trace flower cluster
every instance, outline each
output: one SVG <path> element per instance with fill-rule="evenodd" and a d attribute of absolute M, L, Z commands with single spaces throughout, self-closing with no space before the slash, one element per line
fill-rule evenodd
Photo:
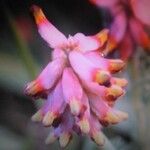
<path fill-rule="evenodd" d="M 28 84 L 27 85 L 25 90 L 26 94 L 36 98 L 42 97 L 46 100 L 43 106 L 32 116 L 32 120 L 36 122 L 42 122 L 44 126 L 51 126 L 51 131 L 46 140 L 46 144 L 51 143 L 58 139 L 61 147 L 65 147 L 69 143 L 72 133 L 75 132 L 78 134 L 88 134 L 98 145 L 102 145 L 104 142 L 104 137 L 102 131 L 101 132 L 102 127 L 111 124 L 115 124 L 127 119 L 128 115 L 124 112 L 114 109 L 114 104 L 117 98 L 125 93 L 124 88 L 128 82 L 124 79 L 114 77 L 111 75 L 122 70 L 126 63 L 119 59 L 106 59 L 99 53 L 99 49 L 103 47 L 107 40 L 108 30 L 106 29 L 95 35 L 91 36 L 86 36 L 82 33 L 78 33 L 73 36 L 66 37 L 48 21 L 39 7 L 33 6 L 33 11 L 38 28 L 40 34 L 53 50 L 52 56 L 52 60 L 35 80 Z"/>
<path fill-rule="evenodd" d="M 99 7 L 103 7 L 107 8 L 110 12 L 112 16 L 113 20 L 110 26 L 110 32 L 108 40 L 105 51 L 104 52 L 106 55 L 111 52 L 118 47 L 119 51 L 120 57 L 121 58 L 125 60 L 129 58 L 133 53 L 134 49 L 138 46 L 140 46 L 147 50 L 150 50 L 150 39 L 146 31 L 146 27 L 150 27 L 150 10 L 149 12 L 150 5 L 150 1 L 148 0 L 88 0 L 90 1 L 94 4 Z"/>

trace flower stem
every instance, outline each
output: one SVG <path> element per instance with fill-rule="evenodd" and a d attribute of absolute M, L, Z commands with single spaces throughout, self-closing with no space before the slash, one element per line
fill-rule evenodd
<path fill-rule="evenodd" d="M 6 6 L 4 4 L 4 12 L 8 21 L 9 24 L 14 37 L 15 41 L 17 45 L 17 49 L 21 59 L 26 68 L 30 78 L 34 78 L 36 74 L 38 68 L 36 64 L 34 59 L 31 54 L 28 46 L 26 42 L 23 38 L 19 32 L 19 30 L 17 30 L 16 24 L 13 18 L 13 17 Z"/>

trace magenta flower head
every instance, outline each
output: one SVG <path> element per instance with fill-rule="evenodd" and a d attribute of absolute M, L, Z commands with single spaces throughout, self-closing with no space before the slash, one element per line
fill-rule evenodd
<path fill-rule="evenodd" d="M 117 48 L 119 51 L 120 57 L 125 60 L 129 58 L 133 53 L 137 46 L 141 46 L 142 47 L 146 50 L 150 51 L 150 39 L 148 33 L 146 32 L 146 28 L 148 29 L 150 26 L 150 10 L 149 12 L 150 6 L 150 0 L 88 0 L 97 6 L 99 7 L 103 7 L 107 8 L 110 12 L 112 16 L 113 20 L 110 26 L 110 31 L 108 41 L 106 45 L 106 49 L 105 49 L 104 53 L 107 54 L 111 52 Z"/>
<path fill-rule="evenodd" d="M 40 34 L 53 50 L 52 60 L 35 80 L 28 84 L 27 85 L 25 90 L 26 94 L 36 98 L 43 97 L 46 99 L 44 105 L 39 109 L 37 113 L 32 116 L 32 121 L 41 122 L 46 126 L 51 126 L 51 131 L 46 140 L 46 144 L 51 143 L 58 139 L 61 147 L 65 147 L 70 141 L 72 133 L 74 132 L 78 134 L 85 134 L 91 137 L 96 143 L 100 145 L 104 144 L 104 137 L 101 130 L 103 126 L 119 123 L 121 121 L 127 119 L 127 114 L 113 108 L 116 99 L 125 93 L 124 88 L 128 82 L 124 79 L 112 77 L 112 74 L 122 70 L 125 64 L 122 60 L 107 59 L 100 55 L 99 50 L 103 46 L 107 39 L 108 30 L 106 29 L 94 36 L 86 36 L 80 32 L 67 38 L 47 20 L 42 11 L 39 7 L 35 6 L 34 5 L 33 10 L 38 29 Z"/>

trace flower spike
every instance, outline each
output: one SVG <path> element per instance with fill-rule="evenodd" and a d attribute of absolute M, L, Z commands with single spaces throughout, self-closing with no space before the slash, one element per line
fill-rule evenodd
<path fill-rule="evenodd" d="M 125 93 L 124 88 L 128 82 L 124 79 L 113 77 L 113 75 L 123 69 L 124 65 L 125 65 L 123 61 L 119 59 L 107 59 L 99 53 L 99 50 L 103 50 L 108 40 L 108 30 L 105 29 L 93 36 L 86 36 L 82 33 L 78 33 L 73 36 L 69 36 L 68 39 L 56 28 L 48 21 L 40 8 L 34 5 L 33 11 L 38 28 L 40 34 L 53 50 L 52 55 L 52 60 L 35 80 L 26 85 L 25 90 L 26 94 L 34 98 L 44 98 L 45 102 L 41 108 L 32 116 L 32 120 L 36 122 L 42 122 L 43 125 L 47 127 L 51 126 L 51 131 L 45 142 L 47 145 L 59 140 L 60 146 L 64 148 L 68 145 L 74 131 L 78 134 L 84 134 L 91 137 L 98 145 L 103 145 L 105 141 L 105 138 L 102 132 L 103 127 L 110 124 L 115 124 L 127 119 L 127 114 L 113 108 L 113 106 L 117 99 L 119 97 Z"/>

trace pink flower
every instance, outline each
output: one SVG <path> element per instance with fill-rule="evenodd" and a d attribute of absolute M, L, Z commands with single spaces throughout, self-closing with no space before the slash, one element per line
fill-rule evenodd
<path fill-rule="evenodd" d="M 134 49 L 138 46 L 140 46 L 147 50 L 150 50 L 150 39 L 145 29 L 150 26 L 150 10 L 149 12 L 150 5 L 150 1 L 148 0 L 88 0 L 90 1 L 94 4 L 100 7 L 104 7 L 109 9 L 112 15 L 113 19 L 112 23 L 110 27 L 110 31 L 108 41 L 105 49 L 104 52 L 106 55 L 111 52 L 118 47 L 119 51 L 120 57 L 125 60 L 129 58 L 133 53 Z"/>
<path fill-rule="evenodd" d="M 52 129 L 46 140 L 46 144 L 51 143 L 58 139 L 61 147 L 65 147 L 69 143 L 72 133 L 75 132 L 78 134 L 88 134 L 97 144 L 102 145 L 104 142 L 104 137 L 101 130 L 103 125 L 104 126 L 117 123 L 127 118 L 127 114 L 123 112 L 114 109 L 113 106 L 116 99 L 125 93 L 123 88 L 127 85 L 127 80 L 112 77 L 112 74 L 122 70 L 125 64 L 122 60 L 107 59 L 100 55 L 98 51 L 104 44 L 106 42 L 108 30 L 105 29 L 95 36 L 86 36 L 82 33 L 78 33 L 73 36 L 69 36 L 68 39 L 46 19 L 40 7 L 34 6 L 33 9 L 36 22 L 38 26 L 39 33 L 54 51 L 53 50 L 52 60 L 35 80 L 28 84 L 27 85 L 25 90 L 26 94 L 36 98 L 44 96 L 46 100 L 44 105 L 39 109 L 37 113 L 32 116 L 32 121 L 41 122 L 46 126 L 52 126 Z"/>

